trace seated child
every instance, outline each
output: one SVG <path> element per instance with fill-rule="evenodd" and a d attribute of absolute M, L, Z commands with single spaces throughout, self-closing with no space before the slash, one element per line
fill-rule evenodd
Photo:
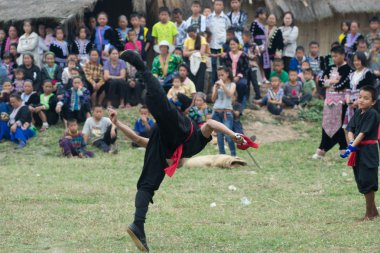
<path fill-rule="evenodd" d="M 316 86 L 313 75 L 313 71 L 310 67 L 309 69 L 305 69 L 303 72 L 303 76 L 305 80 L 302 87 L 302 104 L 304 104 L 311 101 L 312 99 L 316 94 Z"/>
<path fill-rule="evenodd" d="M 150 131 L 154 124 L 154 121 L 149 117 L 150 115 L 148 108 L 144 105 L 140 108 L 139 112 L 140 114 L 140 118 L 137 119 L 135 123 L 134 128 L 135 133 L 142 137 L 149 138 L 150 136 Z"/>
<path fill-rule="evenodd" d="M 233 110 L 233 124 L 232 131 L 234 131 L 236 133 L 244 134 L 243 127 L 241 122 L 240 119 L 243 114 L 243 110 L 244 110 L 243 106 L 237 100 L 237 93 L 235 92 L 233 96 L 232 102 Z"/>
<path fill-rule="evenodd" d="M 18 68 L 14 70 L 14 74 L 15 78 L 12 84 L 13 88 L 16 92 L 21 93 L 23 92 L 23 87 L 25 80 L 25 75 L 23 69 Z"/>
<path fill-rule="evenodd" d="M 94 107 L 93 116 L 87 119 L 84 125 L 82 132 L 86 143 L 90 143 L 101 150 L 106 153 L 117 153 L 117 150 L 115 144 L 117 137 L 117 133 L 115 125 L 113 125 L 110 119 L 106 117 L 103 117 L 103 110 L 102 106 L 98 105 Z"/>
<path fill-rule="evenodd" d="M 281 84 L 280 80 L 278 76 L 272 76 L 271 79 L 271 86 L 267 93 L 267 94 L 264 98 L 260 100 L 256 100 L 255 103 L 257 103 L 261 105 L 267 106 L 269 112 L 275 115 L 279 115 L 282 113 L 283 109 L 282 105 L 282 101 L 284 94 L 284 90 L 282 89 L 280 84 Z"/>
<path fill-rule="evenodd" d="M 195 95 L 194 100 L 194 106 L 190 109 L 189 113 L 189 117 L 193 120 L 199 125 L 197 126 L 201 126 L 209 119 L 211 119 L 212 111 L 208 106 L 206 102 L 207 97 L 205 93 L 201 92 L 197 92 Z"/>
<path fill-rule="evenodd" d="M 289 82 L 286 83 L 284 87 L 284 94 L 283 101 L 285 105 L 293 108 L 298 110 L 301 99 L 302 85 L 301 81 L 296 80 L 298 79 L 298 75 L 296 70 L 289 70 Z"/>
<path fill-rule="evenodd" d="M 180 76 L 177 75 L 172 78 L 172 85 L 174 85 L 170 89 L 167 94 L 168 99 L 178 107 L 181 107 L 181 104 L 179 100 L 178 99 L 178 94 L 180 93 L 184 94 L 186 93 L 185 89 L 182 84 Z"/>
<path fill-rule="evenodd" d="M 4 93 L 4 97 L 0 95 L 0 140 L 2 140 L 3 139 L 5 135 L 5 131 L 6 131 L 8 127 L 7 125 L 9 120 L 9 116 L 11 113 L 12 108 L 11 107 L 9 103 L 9 95 L 8 93 Z"/>
<path fill-rule="evenodd" d="M 34 107 L 38 105 L 39 103 L 39 96 L 33 89 L 33 84 L 32 80 L 26 79 L 28 80 L 25 80 L 23 88 L 24 92 L 21 94 L 21 98 L 25 105 L 29 106 L 29 110 L 31 110 L 31 106 Z"/>
<path fill-rule="evenodd" d="M 67 119 L 75 119 L 79 122 L 84 122 L 89 116 L 90 108 L 91 104 L 90 91 L 83 87 L 83 83 L 80 77 L 77 76 L 73 78 L 73 87 L 67 90 L 66 91 L 62 99 L 57 103 L 56 110 L 57 113 L 62 115 L 65 123 L 65 127 L 67 130 Z"/>
<path fill-rule="evenodd" d="M 62 149 L 63 154 L 67 157 L 70 158 L 74 157 L 85 158 L 90 158 L 94 156 L 92 152 L 86 150 L 86 143 L 84 140 L 83 134 L 79 131 L 78 130 L 78 124 L 76 119 L 69 119 L 67 122 L 67 130 L 64 135 L 59 141 L 59 145 Z"/>
<path fill-rule="evenodd" d="M 270 77 L 275 76 L 279 77 L 279 78 L 282 83 L 285 83 L 289 81 L 289 77 L 287 72 L 284 69 L 284 63 L 282 59 L 276 58 L 275 58 L 273 62 L 273 69 L 275 69 L 271 72 Z"/>
<path fill-rule="evenodd" d="M 57 103 L 57 99 L 53 92 L 53 86 L 52 81 L 46 79 L 43 83 L 43 93 L 39 97 L 39 103 L 35 106 L 29 104 L 29 109 L 32 113 L 35 126 L 42 126 L 39 132 L 43 132 L 49 128 L 49 125 L 53 125 L 57 123 L 59 119 L 59 116 L 55 110 Z"/>
<path fill-rule="evenodd" d="M 294 70 L 298 73 L 297 74 L 302 72 L 302 67 L 301 69 L 302 62 L 306 61 L 307 59 L 305 55 L 305 50 L 303 46 L 299 46 L 296 48 L 296 52 L 295 57 L 293 57 L 290 61 L 289 66 L 289 70 Z"/>
<path fill-rule="evenodd" d="M 65 87 L 68 88 L 68 84 L 71 77 L 72 77 L 71 72 L 71 70 L 75 68 L 76 66 L 76 61 L 72 60 L 69 60 L 67 64 L 67 67 L 64 68 L 62 74 L 62 82 Z"/>
<path fill-rule="evenodd" d="M 307 69 L 310 69 L 311 67 L 310 63 L 308 61 L 304 61 L 303 63 L 302 61 L 301 67 L 301 71 L 302 72 L 298 73 L 298 77 L 301 82 L 303 83 L 305 79 L 304 76 L 303 71 Z"/>
<path fill-rule="evenodd" d="M 347 127 L 348 137 L 350 144 L 347 150 L 340 156 L 343 158 L 350 156 L 348 163 L 348 165 L 353 167 L 353 172 L 357 186 L 359 192 L 365 196 L 366 206 L 366 211 L 364 216 L 360 221 L 365 221 L 372 220 L 378 217 L 379 215 L 375 202 L 375 192 L 378 191 L 378 172 L 379 160 L 378 145 L 379 135 L 378 131 L 379 127 L 379 115 L 373 107 L 376 103 L 376 90 L 371 86 L 365 86 L 360 90 L 358 108 L 355 112 Z"/>

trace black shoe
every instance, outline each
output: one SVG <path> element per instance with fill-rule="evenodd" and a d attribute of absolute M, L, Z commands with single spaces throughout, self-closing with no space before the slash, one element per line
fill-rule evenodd
<path fill-rule="evenodd" d="M 146 239 L 144 232 L 139 229 L 134 223 L 133 223 L 129 225 L 127 231 L 130 236 L 134 242 L 137 248 L 141 251 L 145 252 L 149 252 L 149 249 L 147 244 Z"/>
<path fill-rule="evenodd" d="M 126 50 L 121 53 L 120 58 L 125 61 L 129 63 L 135 67 L 137 71 L 145 71 L 146 69 L 146 67 L 140 55 L 137 53 L 131 50 Z"/>

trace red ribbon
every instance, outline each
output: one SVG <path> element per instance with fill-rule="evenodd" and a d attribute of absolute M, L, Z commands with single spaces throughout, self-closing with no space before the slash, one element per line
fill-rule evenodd
<path fill-rule="evenodd" d="M 173 160 L 173 163 L 166 168 L 164 170 L 166 174 L 170 177 L 172 177 L 174 174 L 177 168 L 182 155 L 183 149 L 183 144 L 180 144 L 176 149 L 170 159 Z M 191 121 L 190 122 L 191 124 L 190 133 L 185 142 L 188 142 L 192 135 L 193 135 L 194 127 Z"/>
<path fill-rule="evenodd" d="M 249 148 L 253 148 L 257 149 L 259 148 L 259 144 L 258 144 L 254 142 L 248 137 L 244 135 L 241 135 L 241 136 L 245 141 L 245 143 L 239 144 L 237 144 L 237 148 L 241 150 L 247 150 Z"/>
<path fill-rule="evenodd" d="M 348 166 L 352 167 L 356 166 L 356 152 L 351 152 L 350 157 L 349 155 Z M 366 145 L 377 144 L 378 142 L 378 140 L 366 140 L 361 142 L 360 142 L 358 146 Z"/>

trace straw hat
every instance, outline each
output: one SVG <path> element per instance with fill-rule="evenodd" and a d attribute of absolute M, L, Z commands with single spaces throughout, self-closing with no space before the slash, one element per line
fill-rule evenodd
<path fill-rule="evenodd" d="M 159 54 L 161 54 L 161 52 L 160 48 L 163 46 L 167 46 L 168 48 L 168 52 L 171 53 L 175 50 L 175 47 L 168 42 L 169 41 L 163 40 L 159 43 L 159 44 L 154 46 L 154 51 Z"/>

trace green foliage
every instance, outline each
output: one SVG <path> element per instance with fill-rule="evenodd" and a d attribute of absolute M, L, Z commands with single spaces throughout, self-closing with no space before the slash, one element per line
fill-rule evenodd
<path fill-rule="evenodd" d="M 300 110 L 299 110 L 298 114 L 299 118 L 306 121 L 315 122 L 321 122 L 322 118 L 323 109 L 324 103 L 322 100 L 314 99 L 313 100 Z"/>

